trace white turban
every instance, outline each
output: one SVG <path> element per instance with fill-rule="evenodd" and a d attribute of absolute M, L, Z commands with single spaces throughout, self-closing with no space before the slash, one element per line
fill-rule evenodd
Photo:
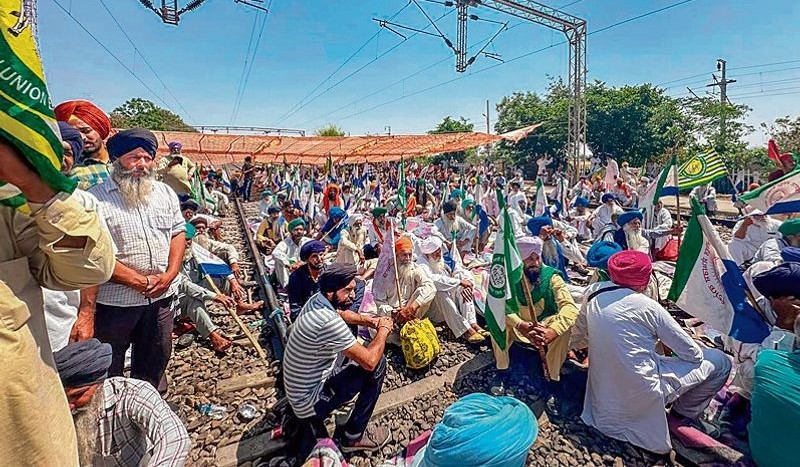
<path fill-rule="evenodd" d="M 543 244 L 542 240 L 538 237 L 527 236 L 516 239 L 516 242 L 522 259 L 524 260 L 531 256 L 534 253 L 541 255 Z"/>
<path fill-rule="evenodd" d="M 428 255 L 432 254 L 436 251 L 441 249 L 443 244 L 442 240 L 438 237 L 433 235 L 425 239 L 420 240 L 420 250 L 423 254 Z"/>
<path fill-rule="evenodd" d="M 357 213 L 349 216 L 348 226 L 353 226 L 358 222 L 363 222 L 364 215 Z"/>

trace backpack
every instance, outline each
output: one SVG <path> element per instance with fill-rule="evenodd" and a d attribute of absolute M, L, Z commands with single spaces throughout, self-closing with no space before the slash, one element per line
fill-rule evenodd
<path fill-rule="evenodd" d="M 436 331 L 429 319 L 426 318 L 421 320 L 417 319 L 411 320 L 404 324 L 400 331 L 400 338 L 401 346 L 407 366 L 413 369 L 420 369 L 429 365 L 440 352 L 440 345 Z"/>

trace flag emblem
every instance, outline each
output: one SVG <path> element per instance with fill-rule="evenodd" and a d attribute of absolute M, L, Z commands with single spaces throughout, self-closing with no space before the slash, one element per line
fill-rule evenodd
<path fill-rule="evenodd" d="M 717 179 L 727 175 L 727 170 L 723 161 L 715 151 L 711 150 L 701 154 L 697 155 L 693 157 L 680 166 L 679 171 L 678 187 L 682 190 L 691 188 L 709 183 Z"/>
<path fill-rule="evenodd" d="M 504 262 L 505 262 L 503 255 L 496 255 L 493 259 L 489 274 L 490 278 L 490 286 L 489 291 L 491 295 L 497 298 L 504 298 L 506 283 L 506 275 Z"/>
<path fill-rule="evenodd" d="M 686 177 L 695 177 L 701 174 L 705 171 L 706 165 L 704 160 L 700 158 L 696 158 L 689 161 L 681 174 Z"/>

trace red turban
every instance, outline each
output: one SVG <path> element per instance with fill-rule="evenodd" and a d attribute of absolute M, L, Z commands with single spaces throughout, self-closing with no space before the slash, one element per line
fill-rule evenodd
<path fill-rule="evenodd" d="M 54 111 L 56 120 L 67 122 L 73 117 L 80 119 L 93 129 L 98 132 L 102 139 L 106 139 L 110 133 L 111 127 L 111 123 L 109 118 L 103 111 L 90 101 L 84 100 L 70 100 L 62 103 L 55 107 Z"/>
<path fill-rule="evenodd" d="M 408 252 L 413 252 L 413 244 L 411 239 L 407 236 L 401 236 L 396 240 L 395 245 L 395 253 Z"/>
<path fill-rule="evenodd" d="M 619 252 L 611 256 L 608 261 L 608 272 L 613 282 L 623 287 L 636 288 L 646 287 L 649 282 L 652 272 L 652 263 L 648 254 L 639 251 L 631 250 Z"/>

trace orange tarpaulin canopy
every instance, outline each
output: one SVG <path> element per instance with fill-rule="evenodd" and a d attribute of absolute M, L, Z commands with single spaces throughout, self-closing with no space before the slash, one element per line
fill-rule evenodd
<path fill-rule="evenodd" d="M 295 163 L 323 165 L 330 156 L 334 164 L 397 161 L 402 157 L 411 158 L 450 152 L 461 151 L 501 140 L 502 136 L 480 133 L 457 133 L 414 135 L 329 137 L 309 137 L 242 135 L 155 131 L 159 144 L 159 153 L 168 154 L 168 143 L 174 141 L 182 143 L 182 153 L 199 163 L 215 165 L 230 164 L 241 164 L 246 156 L 252 156 L 257 163 Z"/>

